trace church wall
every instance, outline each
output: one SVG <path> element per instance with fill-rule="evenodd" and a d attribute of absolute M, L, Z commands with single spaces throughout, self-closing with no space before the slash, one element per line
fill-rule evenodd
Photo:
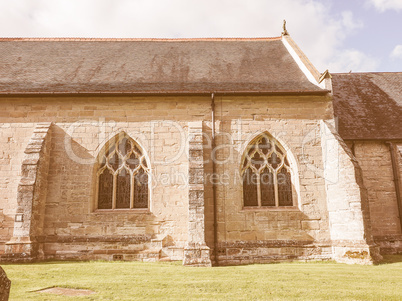
<path fill-rule="evenodd" d="M 218 234 L 219 240 L 218 253 L 220 264 L 244 264 L 254 262 L 267 262 L 273 260 L 291 258 L 330 258 L 328 219 L 326 204 L 325 184 L 322 175 L 322 152 L 319 140 L 320 119 L 330 119 L 332 112 L 331 103 L 324 97 L 218 97 L 216 101 L 217 121 L 217 142 L 218 148 L 223 144 L 232 144 L 233 147 L 221 148 L 217 153 L 218 160 L 224 163 L 217 165 L 218 174 L 227 175 L 228 183 L 217 186 L 218 217 Z M 268 132 L 291 151 L 299 179 L 294 188 L 297 206 L 291 209 L 273 208 L 263 208 L 257 209 L 243 208 L 242 182 L 239 177 L 239 173 L 243 151 L 247 145 L 255 136 L 264 131 Z"/>
<path fill-rule="evenodd" d="M 9 219 L 13 220 L 22 155 L 36 123 L 52 122 L 50 159 L 43 233 L 37 237 L 47 259 L 103 259 L 152 260 L 166 258 L 183 260 L 183 249 L 188 238 L 189 166 L 187 155 L 189 122 L 202 121 L 204 166 L 205 238 L 207 244 L 214 252 L 213 221 L 213 191 L 211 181 L 217 182 L 216 190 L 218 219 L 218 253 L 220 264 L 240 264 L 297 258 L 306 259 L 328 259 L 332 256 L 326 192 L 323 171 L 320 125 L 321 120 L 332 120 L 332 106 L 330 98 L 319 96 L 216 96 L 216 165 L 217 178 L 211 177 L 213 167 L 211 157 L 211 101 L 210 96 L 153 97 L 65 97 L 2 98 L 0 104 L 6 113 L 18 111 L 19 115 L 6 115 L 1 121 L 15 129 L 2 132 L 2 139 L 15 139 L 19 142 L 12 149 L 2 148 L 3 158 L 14 160 L 11 165 L 5 161 L 14 171 L 10 181 L 2 181 L 9 200 L 4 206 Z M 106 141 L 123 131 L 139 143 L 149 159 L 154 186 L 150 191 L 150 211 L 115 210 L 103 211 L 95 210 L 95 169 L 94 160 Z M 243 153 L 249 142 L 261 132 L 268 132 L 286 148 L 293 171 L 293 195 L 296 206 L 292 208 L 263 208 L 257 209 L 243 208 L 242 181 L 240 177 L 240 169 Z M 6 242 L 12 233 L 12 222 L 8 223 L 7 235 L 1 241 Z M 5 178 L 9 168 L 0 174 Z"/>
<path fill-rule="evenodd" d="M 43 233 L 38 238 L 44 250 L 44 258 L 69 258 L 80 259 L 95 258 L 112 259 L 114 254 L 122 255 L 124 259 L 154 260 L 156 258 L 167 256 L 174 259 L 182 259 L 183 248 L 187 239 L 188 199 L 188 162 L 186 148 L 188 121 L 210 119 L 210 97 L 177 98 L 173 97 L 149 98 L 111 97 L 107 98 L 87 97 L 48 97 L 42 98 L 36 97 L 28 99 L 1 99 L 1 106 L 5 111 L 12 112 L 19 108 L 23 109 L 21 117 L 4 118 L 5 122 L 25 122 L 30 127 L 39 122 L 53 122 L 45 217 Z M 149 158 L 154 186 L 150 191 L 150 212 L 125 210 L 96 211 L 94 207 L 95 181 L 95 169 L 92 161 L 106 141 L 121 131 L 125 132 L 142 146 Z M 12 185 L 7 185 L 11 201 L 5 209 L 10 211 L 9 216 L 13 218 L 12 208 L 17 196 L 16 189 L 19 179 L 18 174 L 22 162 L 15 162 L 16 174 L 12 176 Z M 32 130 L 25 132 L 10 132 L 9 136 L 22 142 L 11 152 L 6 151 L 6 155 L 12 157 L 18 152 L 23 153 Z"/>

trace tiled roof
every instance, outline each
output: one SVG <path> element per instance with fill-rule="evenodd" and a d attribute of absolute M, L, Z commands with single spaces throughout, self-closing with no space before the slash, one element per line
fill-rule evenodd
<path fill-rule="evenodd" d="M 402 139 L 402 72 L 397 73 L 364 73 L 332 74 L 332 79 L 334 98 L 334 113 L 338 120 L 338 130 L 343 139 Z"/>
<path fill-rule="evenodd" d="M 77 38 L 79 37 L 73 38 L 68 37 L 44 38 L 18 38 L 20 37 L 2 38 L 0 36 L 0 41 L 71 41 L 115 41 L 132 41 L 136 42 L 141 41 L 162 41 L 167 42 L 190 41 L 260 41 L 281 40 L 281 37 L 268 37 L 246 38 Z"/>
<path fill-rule="evenodd" d="M 203 39 L 90 39 L 60 38 L 45 39 L 19 38 L 0 38 L 0 93 L 118 93 L 223 92 L 309 92 L 320 93 L 325 91 L 310 82 L 302 72 L 279 38 L 261 38 L 241 39 L 233 38 L 221 39 L 217 38 Z"/>

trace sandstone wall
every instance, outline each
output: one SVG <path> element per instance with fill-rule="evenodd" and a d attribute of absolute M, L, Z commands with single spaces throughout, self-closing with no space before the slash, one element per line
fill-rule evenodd
<path fill-rule="evenodd" d="M 21 178 L 21 166 L 24 155 L 25 148 L 29 141 L 35 126 L 33 122 L 26 122 L 22 119 L 11 121 L 10 117 L 18 118 L 22 116 L 27 116 L 23 112 L 26 108 L 23 106 L 4 106 L 0 105 L 2 109 L 0 112 L 0 255 L 4 253 L 4 244 L 12 237 L 14 228 L 14 218 L 17 208 L 17 192 L 20 176 Z"/>
<path fill-rule="evenodd" d="M 34 97 L 29 99 L 1 98 L 0 104 L 6 113 L 2 120 L 5 126 L 14 127 L 6 136 L 19 141 L 20 146 L 11 150 L 2 148 L 3 157 L 10 158 L 21 155 L 36 122 L 52 122 L 50 159 L 43 231 L 37 235 L 43 246 L 45 258 L 104 259 L 127 259 L 156 260 L 165 257 L 172 259 L 183 259 L 183 251 L 189 236 L 189 196 L 194 194 L 188 188 L 190 166 L 188 158 L 188 124 L 196 121 L 202 131 L 204 174 L 203 200 L 196 201 L 190 210 L 190 214 L 205 216 L 205 242 L 214 252 L 212 180 L 217 182 L 218 256 L 221 264 L 239 264 L 296 258 L 311 259 L 326 259 L 332 257 L 332 250 L 325 185 L 320 132 L 320 121 L 333 118 L 330 98 L 298 96 L 216 97 L 217 152 L 211 154 L 211 116 L 210 97 L 181 96 L 175 97 Z M 146 153 L 153 177 L 149 210 L 95 210 L 95 169 L 94 160 L 106 142 L 119 132 L 124 132 L 138 142 Z M 242 155 L 249 142 L 262 132 L 268 132 L 286 148 L 292 170 L 293 196 L 296 205 L 292 208 L 243 208 L 242 182 L 239 176 Z M 9 181 L 1 182 L 9 196 L 2 210 L 7 210 L 7 216 L 13 221 L 17 187 L 22 159 L 4 165 L 17 169 L 16 174 L 8 177 Z M 219 159 L 215 167 L 219 177 L 212 177 L 211 155 Z M 10 237 L 11 224 L 3 241 Z M 206 209 L 196 207 L 204 201 Z M 19 125 L 27 125 L 22 131 Z"/>
<path fill-rule="evenodd" d="M 363 170 L 364 183 L 368 191 L 370 207 L 370 212 L 373 234 L 375 236 L 380 236 L 394 234 L 401 234 L 398 210 L 396 198 L 391 159 L 389 147 L 385 143 L 379 142 L 355 142 L 355 154 Z"/>
<path fill-rule="evenodd" d="M 402 251 L 402 235 L 396 195 L 390 151 L 389 146 L 383 142 L 379 141 L 356 141 L 354 146 L 355 154 L 363 170 L 363 177 L 366 188 L 367 186 L 370 211 L 370 216 L 373 234 L 375 241 L 380 245 L 382 253 L 393 253 L 397 250 Z"/>
<path fill-rule="evenodd" d="M 12 238 L 6 243 L 5 254 L 1 256 L 9 260 L 30 261 L 39 258 L 43 258 L 43 251 L 37 241 L 37 237 L 42 233 L 44 224 L 47 187 L 47 180 L 49 169 L 51 137 L 51 123 L 40 123 L 35 125 L 34 133 L 33 134 L 24 150 L 24 157 L 21 167 L 21 177 L 18 186 L 16 212 Z"/>
<path fill-rule="evenodd" d="M 184 246 L 187 240 L 188 194 L 187 180 L 188 176 L 188 162 L 186 149 L 188 121 L 203 120 L 210 117 L 209 97 L 205 98 L 195 97 L 190 100 L 174 98 L 99 98 L 93 97 L 71 98 L 36 97 L 29 99 L 1 99 L 1 106 L 7 114 L 2 119 L 5 128 L 10 130 L 0 132 L 2 136 L 14 146 L 1 149 L 4 159 L 4 170 L 1 175 L 5 179 L 1 183 L 6 192 L 7 199 L 2 199 L 2 211 L 9 220 L 14 220 L 14 208 L 16 208 L 17 187 L 20 177 L 21 159 L 17 160 L 23 153 L 35 123 L 53 121 L 52 140 L 43 233 L 38 235 L 38 240 L 43 243 L 45 258 L 102 258 L 111 259 L 112 255 L 119 254 L 128 259 L 143 259 L 168 256 L 172 258 L 182 259 Z M 95 179 L 94 160 L 106 140 L 123 131 L 134 139 L 143 147 L 149 159 L 154 186 L 150 191 L 150 210 L 129 210 L 99 211 L 94 209 Z M 13 223 L 4 222 L 5 232 L 1 242 L 7 242 L 12 234 Z M 160 250 L 162 246 L 166 247 L 165 254 Z M 11 169 L 15 169 L 15 174 L 10 174 Z M 139 254 L 140 250 L 150 255 Z M 18 110 L 18 115 L 10 113 Z"/>
<path fill-rule="evenodd" d="M 361 168 L 358 162 L 346 144 L 341 138 L 331 123 L 327 122 L 323 122 L 321 126 L 321 132 L 324 164 L 324 173 L 326 184 L 330 231 L 333 249 L 333 256 L 337 261 L 349 263 L 359 262 L 363 264 L 370 264 L 381 259 L 378 249 L 373 240 L 370 220 L 369 205 L 367 190 L 363 182 L 363 176 Z"/>
<path fill-rule="evenodd" d="M 320 118 L 331 119 L 332 106 L 328 99 L 316 97 L 289 97 L 285 99 L 278 97 L 218 97 L 216 101 L 217 121 L 217 141 L 218 149 L 216 155 L 218 159 L 217 170 L 218 174 L 226 176 L 217 187 L 218 209 L 218 254 L 220 264 L 241 264 L 255 262 L 268 262 L 273 260 L 291 258 L 331 258 L 328 227 L 328 217 L 326 205 L 325 183 L 322 177 L 322 153 L 319 134 Z M 263 208 L 257 209 L 243 208 L 242 182 L 239 175 L 243 151 L 251 140 L 264 131 L 269 133 L 288 149 L 289 159 L 295 173 L 293 176 L 295 207 L 286 209 L 280 208 Z M 221 147 L 226 144 L 232 147 Z"/>

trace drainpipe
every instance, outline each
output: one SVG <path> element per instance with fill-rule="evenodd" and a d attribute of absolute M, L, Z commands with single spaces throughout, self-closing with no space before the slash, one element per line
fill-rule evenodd
<path fill-rule="evenodd" d="M 219 265 L 218 258 L 218 234 L 217 213 L 217 209 L 216 186 L 216 182 L 212 181 L 213 197 L 214 223 L 213 221 L 214 235 L 214 262 L 217 267 Z M 212 149 L 211 153 L 212 165 L 212 171 L 214 176 L 216 173 L 216 167 L 215 158 L 212 157 L 212 153 L 213 155 L 216 146 L 215 139 L 215 94 L 211 92 L 211 98 L 212 130 Z M 216 177 L 212 176 L 211 179 L 215 178 Z"/>
<path fill-rule="evenodd" d="M 389 147 L 391 156 L 391 160 L 393 173 L 393 179 L 395 187 L 396 196 L 399 214 L 399 215 L 401 230 L 402 232 L 402 204 L 400 186 L 400 176 L 398 170 L 398 166 L 397 157 L 395 153 L 395 148 L 393 143 L 391 142 L 386 142 L 386 143 Z"/>

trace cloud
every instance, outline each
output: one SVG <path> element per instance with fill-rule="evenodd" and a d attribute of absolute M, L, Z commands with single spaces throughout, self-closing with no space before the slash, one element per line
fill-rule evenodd
<path fill-rule="evenodd" d="M 402 45 L 397 45 L 393 50 L 390 55 L 391 58 L 398 59 L 402 59 Z"/>
<path fill-rule="evenodd" d="M 283 0 L 279 2 L 272 0 L 251 0 L 247 1 L 239 0 L 169 0 L 72 0 L 40 0 L 36 1 L 28 0 L 0 0 L 1 7 L 5 9 L 0 10 L 1 34 L 25 35 L 34 36 L 42 35 L 51 36 L 72 36 L 76 35 L 102 37 L 170 37 L 185 36 L 189 37 L 214 36 L 253 36 L 280 35 L 282 22 L 285 17 L 294 29 L 305 22 L 307 31 L 314 28 L 316 32 L 325 20 L 320 14 L 327 15 L 325 6 L 313 0 Z"/>
<path fill-rule="evenodd" d="M 358 28 L 363 28 L 363 22 L 359 20 L 355 20 L 352 12 L 350 11 L 344 11 L 341 13 L 342 19 L 342 23 L 345 28 L 349 30 L 360 29 Z"/>
<path fill-rule="evenodd" d="M 279 36 L 282 30 L 283 19 L 287 19 L 288 29 L 290 34 L 321 72 L 331 66 L 337 69 L 329 71 L 346 71 L 339 69 L 342 65 L 338 60 L 350 53 L 342 49 L 344 40 L 364 25 L 355 19 L 350 11 L 333 14 L 326 2 L 315 0 L 218 0 L 169 0 L 35 0 L 0 0 L 0 36 L 7 37 L 134 37 L 244 37 Z M 364 59 L 360 59 L 362 70 L 372 66 Z M 350 67 L 345 66 L 348 72 Z"/>
<path fill-rule="evenodd" d="M 346 50 L 342 50 L 338 52 L 333 60 L 329 64 L 329 69 L 333 72 L 343 72 L 347 71 L 360 72 L 364 72 L 376 70 L 380 64 L 380 60 L 379 60 L 360 51 L 353 49 L 348 49 Z"/>
<path fill-rule="evenodd" d="M 398 11 L 402 10 L 402 1 L 400 0 L 368 0 L 368 2 L 369 4 L 374 6 L 378 11 L 383 12 L 387 10 L 393 10 Z"/>

